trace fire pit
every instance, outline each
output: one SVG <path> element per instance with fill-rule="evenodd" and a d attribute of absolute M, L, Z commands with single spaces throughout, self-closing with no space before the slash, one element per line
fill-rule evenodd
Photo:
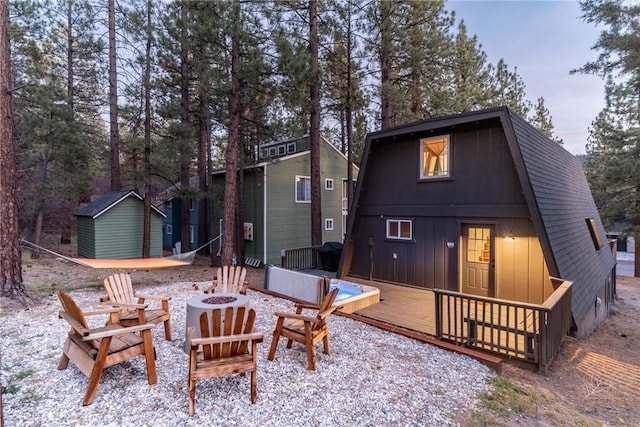
<path fill-rule="evenodd" d="M 203 294 L 192 297 L 187 300 L 186 322 L 185 335 L 184 351 L 189 352 L 187 332 L 189 327 L 195 327 L 197 337 L 201 336 L 199 321 L 201 313 L 207 312 L 210 320 L 212 310 L 217 309 L 222 309 L 222 321 L 225 322 L 225 309 L 232 306 L 234 310 L 234 318 L 238 307 L 243 307 L 249 308 L 249 297 L 245 295 L 233 293 L 217 293 L 215 294 Z"/>

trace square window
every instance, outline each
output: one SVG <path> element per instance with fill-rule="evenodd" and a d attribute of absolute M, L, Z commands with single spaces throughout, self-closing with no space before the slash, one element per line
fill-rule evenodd
<path fill-rule="evenodd" d="M 290 143 L 288 144 L 287 145 L 287 153 L 294 153 L 296 150 L 296 144 L 294 143 Z"/>
<path fill-rule="evenodd" d="M 276 148 L 274 147 L 270 147 L 269 150 L 269 155 L 271 156 L 275 156 L 277 152 L 276 153 Z"/>
<path fill-rule="evenodd" d="M 420 139 L 420 178 L 424 179 L 442 177 L 448 177 L 450 172 L 449 155 L 450 140 L 448 135 L 431 138 Z"/>
<path fill-rule="evenodd" d="M 296 176 L 295 187 L 295 201 L 299 203 L 311 203 L 311 181 L 310 177 L 304 176 Z"/>
<path fill-rule="evenodd" d="M 330 231 L 334 229 L 334 222 L 333 218 L 326 218 L 325 221 L 325 229 L 326 231 Z"/>
<path fill-rule="evenodd" d="M 412 240 L 412 221 L 408 220 L 388 219 L 386 222 L 386 237 L 389 239 Z"/>
<path fill-rule="evenodd" d="M 283 145 L 277 147 L 278 153 L 278 155 L 284 155 L 285 153 L 286 147 Z"/>
<path fill-rule="evenodd" d="M 329 178 L 328 178 L 326 179 L 325 180 L 325 190 L 333 190 L 334 188 L 334 180 Z"/>

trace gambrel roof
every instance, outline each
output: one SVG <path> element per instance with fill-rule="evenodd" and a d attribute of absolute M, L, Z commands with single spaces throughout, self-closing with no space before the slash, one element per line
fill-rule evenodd
<path fill-rule="evenodd" d="M 576 323 L 580 322 L 594 305 L 599 291 L 611 273 L 615 260 L 606 242 L 606 236 L 580 161 L 556 142 L 552 141 L 505 106 L 448 116 L 428 119 L 368 134 L 362 165 L 366 165 L 371 146 L 394 137 L 409 134 L 442 134 L 487 123 L 498 124 L 503 128 L 532 221 L 539 239 L 550 274 L 574 283 L 572 293 L 572 312 Z M 605 245 L 597 251 L 586 222 L 587 218 L 594 218 L 597 231 Z M 357 215 L 357 200 L 361 184 L 359 180 L 354 207 L 353 218 Z"/>

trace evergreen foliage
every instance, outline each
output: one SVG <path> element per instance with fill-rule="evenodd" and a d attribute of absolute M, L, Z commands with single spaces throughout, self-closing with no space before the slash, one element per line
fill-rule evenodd
<path fill-rule="evenodd" d="M 158 200 L 168 196 L 204 200 L 209 194 L 208 183 L 211 172 L 223 168 L 232 155 L 239 166 L 257 162 L 258 144 L 300 136 L 310 131 L 315 102 L 311 98 L 311 82 L 316 83 L 320 125 L 315 126 L 355 163 L 359 162 L 366 132 L 438 115 L 456 113 L 506 104 L 552 137 L 552 120 L 541 96 L 535 106 L 527 99 L 523 79 L 501 59 L 497 64 L 489 63 L 480 42 L 445 6 L 444 1 L 370 1 L 341 0 L 209 1 L 177 0 L 162 2 L 115 1 L 118 94 L 118 161 L 123 187 L 135 189 Z M 45 234 L 61 234 L 69 228 L 70 214 L 93 193 L 107 191 L 110 175 L 109 102 L 108 6 L 88 0 L 10 0 L 9 5 L 12 23 L 11 54 L 15 90 L 14 99 L 22 230 L 27 238 L 35 235 L 40 214 Z M 632 71 L 633 62 L 615 62 L 611 56 L 603 56 L 597 64 L 587 64 L 584 71 L 621 67 Z M 311 35 L 309 10 L 312 5 L 317 9 L 317 35 Z M 236 224 L 241 223 L 242 205 L 237 207 Z M 198 175 L 198 184 L 194 186 L 188 178 Z M 317 41 L 317 63 L 311 43 Z M 617 45 L 611 48 L 618 55 L 624 48 Z M 237 133 L 232 143 L 229 134 L 233 127 Z M 239 57 L 233 61 L 234 41 Z M 238 144 L 229 154 L 229 143 Z M 599 42 L 606 47 L 608 36 Z"/>

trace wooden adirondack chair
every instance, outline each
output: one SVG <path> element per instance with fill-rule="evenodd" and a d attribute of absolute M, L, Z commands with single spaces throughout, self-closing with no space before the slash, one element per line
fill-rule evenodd
<path fill-rule="evenodd" d="M 188 340 L 190 349 L 189 358 L 189 416 L 194 415 L 195 408 L 196 380 L 231 374 L 251 372 L 251 402 L 255 403 L 257 395 L 257 344 L 263 341 L 263 334 L 252 332 L 256 314 L 254 309 L 249 309 L 245 319 L 245 307 L 238 307 L 234 318 L 234 311 L 233 307 L 227 307 L 222 318 L 223 313 L 221 309 L 212 310 L 212 319 L 210 323 L 207 312 L 203 312 L 200 317 L 201 338 L 196 337 L 196 331 L 194 327 L 188 327 Z"/>
<path fill-rule="evenodd" d="M 211 286 L 203 291 L 206 293 L 225 292 L 223 293 L 239 293 L 245 295 L 249 284 L 245 281 L 246 273 L 246 268 L 239 266 L 224 266 L 217 269 Z"/>
<path fill-rule="evenodd" d="M 146 362 L 148 384 L 153 384 L 157 383 L 157 375 L 151 329 L 156 326 L 150 323 L 129 327 L 124 327 L 116 323 L 120 309 L 115 308 L 83 312 L 71 297 L 63 291 L 59 291 L 58 295 L 63 308 L 59 313 L 59 317 L 67 321 L 71 327 L 63 348 L 63 353 L 58 365 L 59 370 L 66 369 L 70 360 L 90 379 L 83 401 L 83 405 L 89 405 L 93 403 L 104 368 L 115 365 L 139 355 L 144 355 Z M 111 321 L 104 327 L 90 329 L 84 316 L 109 313 Z M 143 306 L 138 311 L 143 312 Z"/>
<path fill-rule="evenodd" d="M 276 312 L 275 314 L 278 318 L 272 342 L 268 356 L 268 360 L 273 360 L 274 358 L 280 336 L 287 337 L 287 348 L 291 348 L 293 341 L 299 342 L 304 344 L 306 348 L 309 370 L 315 370 L 315 346 L 321 339 L 323 342 L 323 349 L 325 354 L 329 354 L 329 329 L 326 318 L 339 307 L 333 305 L 338 289 L 332 289 L 325 297 L 320 305 L 295 303 L 296 313 L 292 313 Z M 317 314 L 314 316 L 303 315 L 303 309 L 317 310 Z"/>
<path fill-rule="evenodd" d="M 111 304 L 121 308 L 120 318 L 119 323 L 124 326 L 131 326 L 150 322 L 156 324 L 164 322 L 164 327 L 165 337 L 167 341 L 172 341 L 169 303 L 170 297 L 166 297 L 149 295 L 139 295 L 134 292 L 130 275 L 127 273 L 118 273 L 105 278 L 103 282 L 105 289 L 107 293 L 107 297 L 102 299 L 103 304 Z M 160 301 L 160 308 L 148 309 L 144 311 L 144 316 L 140 317 L 135 306 L 138 304 L 145 304 L 146 300 Z"/>

